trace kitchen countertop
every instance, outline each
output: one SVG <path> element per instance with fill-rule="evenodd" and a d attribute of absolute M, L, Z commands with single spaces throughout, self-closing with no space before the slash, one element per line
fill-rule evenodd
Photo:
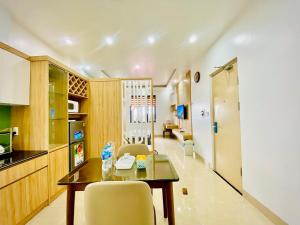
<path fill-rule="evenodd" d="M 25 151 L 19 150 L 17 151 L 13 151 L 12 153 L 0 156 L 0 171 L 16 165 L 27 161 L 38 157 L 44 155 L 45 155 L 49 152 L 45 151 Z"/>

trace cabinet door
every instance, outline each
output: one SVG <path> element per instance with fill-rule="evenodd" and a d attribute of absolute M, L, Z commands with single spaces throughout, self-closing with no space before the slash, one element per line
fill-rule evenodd
<path fill-rule="evenodd" d="M 64 187 L 65 186 L 61 186 L 57 185 L 58 180 L 59 180 L 68 173 L 69 160 L 68 147 L 66 147 L 61 149 L 54 151 L 49 154 L 49 174 L 50 182 L 49 180 L 50 196 L 50 201 L 51 201 L 61 192 Z"/>
<path fill-rule="evenodd" d="M 26 195 L 26 184 L 25 179 L 21 179 L 21 180 L 1 189 L 0 190 L 0 225 L 13 225 L 17 224 L 23 220 L 29 213 L 28 200 L 27 202 Z"/>
<path fill-rule="evenodd" d="M 0 103 L 12 104 L 21 105 L 29 105 L 30 71 L 30 62 L 25 59 L 15 55 L 0 48 Z"/>
<path fill-rule="evenodd" d="M 46 166 L 44 169 L 40 170 L 33 174 L 25 178 L 26 186 L 26 191 L 27 189 L 26 195 L 29 211 L 32 212 L 38 208 L 44 203 L 48 200 L 48 173 L 48 169 Z"/>
<path fill-rule="evenodd" d="M 48 168 L 46 167 L 24 178 L 1 189 L 0 190 L 0 225 L 14 225 L 19 223 L 23 221 L 26 217 L 32 213 L 48 200 L 48 183 L 47 185 L 48 177 Z"/>

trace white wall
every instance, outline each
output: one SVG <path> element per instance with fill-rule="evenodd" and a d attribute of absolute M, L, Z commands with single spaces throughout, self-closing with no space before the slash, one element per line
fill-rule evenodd
<path fill-rule="evenodd" d="M 70 59 L 52 49 L 45 43 L 28 31 L 19 25 L 12 17 L 7 10 L 0 5 L 0 42 L 3 42 L 27 54 L 32 56 L 41 55 L 48 55 L 53 58 L 58 60 L 68 66 L 70 66 Z"/>
<path fill-rule="evenodd" d="M 243 185 L 245 190 L 291 225 L 299 225 L 300 217 L 300 139 L 299 135 L 300 119 L 300 78 L 299 71 L 300 59 L 299 55 L 300 49 L 300 16 L 299 12 L 300 6 L 300 0 L 267 0 L 263 1 L 254 0 L 248 8 L 213 46 L 209 50 L 205 56 L 194 67 L 194 71 L 200 69 L 203 76 L 200 84 L 193 84 L 192 89 L 194 137 L 197 144 L 197 149 L 207 160 L 211 162 L 212 149 L 210 121 L 209 117 L 201 118 L 199 114 L 202 108 L 210 109 L 210 83 L 209 74 L 214 71 L 214 66 L 223 65 L 235 57 L 238 57 L 238 66 L 240 83 L 241 123 L 243 171 Z"/>
<path fill-rule="evenodd" d="M 164 88 L 159 87 L 155 87 L 153 90 L 154 95 L 156 95 L 156 107 L 157 105 L 156 114 L 155 133 L 155 135 L 162 135 L 163 127 L 163 123 L 167 121 L 172 119 L 172 115 L 170 109 L 170 107 L 172 103 L 171 98 L 172 88 L 173 87 L 169 86 Z"/>

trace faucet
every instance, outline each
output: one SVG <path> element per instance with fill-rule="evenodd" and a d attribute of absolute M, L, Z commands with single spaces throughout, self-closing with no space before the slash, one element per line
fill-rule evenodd
<path fill-rule="evenodd" d="M 12 145 L 13 129 L 11 128 L 7 128 L 0 130 L 0 155 L 10 153 L 12 152 Z M 6 142 L 8 141 L 3 141 L 1 137 L 4 136 L 6 136 L 9 135 L 9 143 Z M 3 142 L 5 143 L 1 143 L 1 141 Z"/>

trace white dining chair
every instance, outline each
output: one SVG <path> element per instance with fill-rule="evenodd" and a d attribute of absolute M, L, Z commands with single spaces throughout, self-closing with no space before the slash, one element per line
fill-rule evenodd
<path fill-rule="evenodd" d="M 122 156 L 126 153 L 131 153 L 129 154 L 135 156 L 138 155 L 148 155 L 152 153 L 149 150 L 147 145 L 143 144 L 123 144 L 119 149 L 117 154 L 117 158 L 121 157 Z"/>
<path fill-rule="evenodd" d="M 86 187 L 84 194 L 84 198 L 86 225 L 155 225 L 155 215 L 150 187 L 145 182 L 137 181 L 108 181 L 104 182 L 100 182 L 91 184 Z"/>

